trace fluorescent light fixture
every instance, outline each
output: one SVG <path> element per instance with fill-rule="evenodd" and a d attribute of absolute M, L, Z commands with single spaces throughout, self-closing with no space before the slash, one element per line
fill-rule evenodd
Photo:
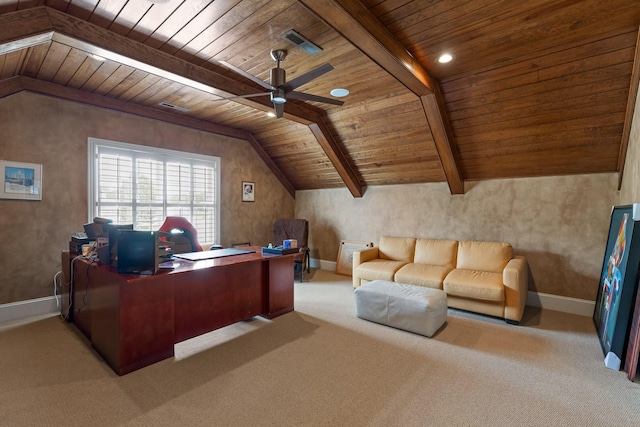
<path fill-rule="evenodd" d="M 330 94 L 335 97 L 344 97 L 348 95 L 350 93 L 348 89 L 342 88 L 335 88 L 330 91 Z"/>
<path fill-rule="evenodd" d="M 90 53 L 89 56 L 94 59 L 102 62 L 106 61 L 106 58 L 105 58 L 101 56 L 96 54 Z"/>
<path fill-rule="evenodd" d="M 221 96 L 220 91 L 210 86 L 188 78 L 161 69 L 137 60 L 103 49 L 91 44 L 66 35 L 54 32 L 50 40 L 87 52 L 98 52 L 103 57 L 121 64 L 140 69 L 144 71 L 188 86 L 214 95 Z"/>
<path fill-rule="evenodd" d="M 444 54 L 443 54 L 438 58 L 438 62 L 441 63 L 446 63 L 450 62 L 453 58 L 451 54 L 447 53 Z"/>

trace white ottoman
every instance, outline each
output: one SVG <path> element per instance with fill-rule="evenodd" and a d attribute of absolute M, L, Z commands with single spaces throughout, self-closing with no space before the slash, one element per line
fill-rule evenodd
<path fill-rule="evenodd" d="M 445 323 L 447 316 L 447 302 L 446 293 L 441 290 L 380 280 L 374 280 L 354 289 L 355 297 L 356 317 L 430 337 Z"/>

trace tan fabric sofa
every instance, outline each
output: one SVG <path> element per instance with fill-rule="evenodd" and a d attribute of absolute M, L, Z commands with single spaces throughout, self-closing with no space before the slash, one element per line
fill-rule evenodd
<path fill-rule="evenodd" d="M 511 323 L 519 323 L 523 315 L 528 289 L 528 269 L 525 256 L 514 256 L 511 244 L 500 242 L 461 241 L 384 236 L 376 247 L 353 252 L 353 288 L 376 279 L 445 290 L 447 296 L 448 306 L 502 318 Z"/>

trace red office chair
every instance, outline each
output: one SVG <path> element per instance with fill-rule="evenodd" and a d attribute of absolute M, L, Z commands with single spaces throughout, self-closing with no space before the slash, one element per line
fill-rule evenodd
<path fill-rule="evenodd" d="M 191 252 L 195 252 L 202 251 L 202 248 L 198 242 L 197 237 L 197 231 L 193 226 L 186 218 L 178 216 L 168 216 L 159 230 L 160 231 L 171 234 L 165 238 L 166 240 L 174 244 L 173 249 L 174 253 Z"/>

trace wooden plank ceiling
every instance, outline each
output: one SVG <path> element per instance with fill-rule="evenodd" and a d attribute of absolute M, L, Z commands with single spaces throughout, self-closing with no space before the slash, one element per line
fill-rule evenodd
<path fill-rule="evenodd" d="M 447 181 L 452 194 L 464 193 L 464 180 L 611 172 L 622 172 L 638 83 L 638 29 L 640 22 L 640 0 L 531 0 L 523 3 L 506 0 L 170 0 L 161 4 L 145 0 L 0 0 L 0 98 L 26 90 L 127 112 L 248 140 L 293 196 L 296 190 L 347 187 L 354 197 L 362 197 L 367 186 Z M 288 53 L 281 65 L 289 81 L 329 62 L 334 69 L 295 89 L 300 92 L 330 98 L 331 88 L 347 88 L 350 92 L 342 106 L 287 98 L 282 119 L 266 115 L 275 109 L 268 96 L 224 99 L 267 91 L 247 74 L 268 83 L 270 70 L 276 66 L 269 52 L 284 48 Z M 322 49 L 311 55 L 281 36 L 292 29 Z M 436 60 L 447 51 L 454 60 L 442 65 Z"/>

